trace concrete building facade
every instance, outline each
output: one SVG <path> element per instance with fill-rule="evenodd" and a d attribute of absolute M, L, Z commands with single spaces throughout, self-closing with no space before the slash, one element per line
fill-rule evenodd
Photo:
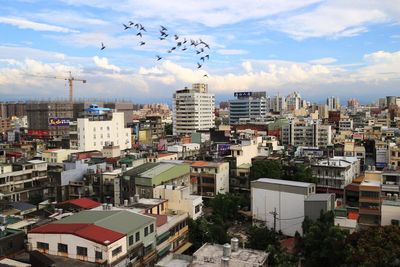
<path fill-rule="evenodd" d="M 208 84 L 193 84 L 191 89 L 186 88 L 175 92 L 173 96 L 173 135 L 189 134 L 195 132 L 198 130 L 208 130 L 215 127 L 214 119 L 215 119 L 214 111 L 215 105 L 215 98 L 214 94 L 208 93 Z"/>
<path fill-rule="evenodd" d="M 124 114 L 116 112 L 112 114 L 112 119 L 107 118 L 99 120 L 91 118 L 79 118 L 77 123 L 78 139 L 78 149 L 84 151 L 94 150 L 101 151 L 104 145 L 114 145 L 119 146 L 121 150 L 129 149 L 132 147 L 131 138 L 131 128 L 125 128 L 124 118 Z"/>
<path fill-rule="evenodd" d="M 251 182 L 251 202 L 253 223 L 263 223 L 269 228 L 275 229 L 277 231 L 282 231 L 283 235 L 294 236 L 297 230 L 302 235 L 302 230 L 301 225 L 304 219 L 305 213 L 305 199 L 316 192 L 314 184 L 275 179 L 261 178 Z"/>

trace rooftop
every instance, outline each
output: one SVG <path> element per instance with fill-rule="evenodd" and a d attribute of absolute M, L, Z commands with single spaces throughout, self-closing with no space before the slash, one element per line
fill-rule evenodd
<path fill-rule="evenodd" d="M 308 183 L 293 181 L 277 179 L 265 178 L 260 178 L 257 180 L 252 181 L 252 183 L 254 182 L 258 182 L 274 184 L 286 185 L 300 187 L 308 187 L 314 184 L 310 183 Z"/>
<path fill-rule="evenodd" d="M 87 198 L 80 198 L 78 199 L 68 200 L 60 203 L 57 205 L 63 205 L 70 204 L 78 207 L 84 209 L 91 209 L 102 205 L 102 204 L 91 199 Z"/>
<path fill-rule="evenodd" d="M 321 194 L 312 194 L 305 199 L 305 201 L 326 201 L 330 199 L 331 199 L 332 195 L 335 195 L 331 193 L 323 193 Z"/>
<path fill-rule="evenodd" d="M 400 208 L 400 199 L 394 200 L 393 199 L 391 200 L 386 199 L 385 201 L 384 199 L 382 205 L 393 206 L 399 206 Z"/>
<path fill-rule="evenodd" d="M 63 224 L 51 223 L 32 229 L 30 233 L 57 234 L 72 234 L 92 241 L 101 244 L 107 244 L 107 240 L 108 242 L 113 243 L 118 240 L 124 237 L 125 235 L 121 233 L 107 229 L 107 228 L 102 227 L 92 224 L 79 223 Z"/>
<path fill-rule="evenodd" d="M 109 210 L 105 211 L 101 210 L 86 210 L 65 218 L 56 222 L 56 224 L 77 224 L 81 223 L 85 224 L 94 224 L 120 233 L 127 234 L 137 230 L 145 225 L 149 224 L 155 221 L 155 219 L 138 213 L 132 212 L 125 210 Z"/>
<path fill-rule="evenodd" d="M 262 266 L 266 261 L 268 257 L 268 253 L 260 250 L 244 249 L 239 248 L 237 252 L 231 252 L 229 263 L 229 267 L 245 267 Z M 217 266 L 221 266 L 221 261 L 223 254 L 223 245 L 206 243 L 198 250 L 193 254 L 194 260 L 191 266 L 195 267 L 198 266 L 206 266 L 210 267 Z"/>

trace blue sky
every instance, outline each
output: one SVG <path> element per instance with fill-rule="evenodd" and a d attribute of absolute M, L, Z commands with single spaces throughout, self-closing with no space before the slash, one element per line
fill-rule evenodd
<path fill-rule="evenodd" d="M 338 95 L 344 100 L 353 96 L 365 102 L 374 100 L 380 96 L 399 94 L 400 76 L 400 1 L 340 0 L 331 1 L 309 0 L 220 1 L 210 0 L 163 1 L 155 0 L 140 1 L 132 0 L 107 1 L 97 0 L 68 0 L 52 1 L 30 0 L 0 1 L 0 99 L 31 99 L 66 98 L 67 88 L 64 80 L 36 77 L 31 75 L 65 77 L 70 70 L 77 77 L 87 79 L 87 84 L 75 83 L 75 98 L 129 99 L 138 102 L 169 102 L 173 91 L 196 82 L 207 82 L 219 100 L 232 98 L 234 91 L 253 90 L 265 90 L 269 94 L 287 94 L 292 91 L 299 91 L 304 98 L 320 102 L 330 95 Z M 166 53 L 175 43 L 174 39 L 159 40 L 159 24 L 167 27 L 170 35 L 177 34 L 182 38 L 193 39 L 200 38 L 210 45 L 210 50 L 205 49 L 211 58 L 198 70 L 199 57 L 191 47 L 186 51 Z M 146 45 L 139 46 L 140 38 L 136 36 L 137 29 L 123 30 L 122 24 L 131 21 L 145 25 L 147 32 L 142 34 Z M 157 61 L 155 55 L 163 56 L 163 60 Z M 100 51 L 101 41 L 107 48 Z"/>

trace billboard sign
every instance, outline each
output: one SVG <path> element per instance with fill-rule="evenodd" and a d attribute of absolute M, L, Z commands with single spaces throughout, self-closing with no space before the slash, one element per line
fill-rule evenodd
<path fill-rule="evenodd" d="M 218 144 L 217 147 L 218 155 L 222 156 L 225 155 L 230 148 L 230 144 Z"/>
<path fill-rule="evenodd" d="M 70 119 L 68 118 L 49 118 L 49 126 L 69 126 L 70 122 Z"/>
<path fill-rule="evenodd" d="M 252 92 L 235 92 L 234 95 L 236 97 L 248 97 L 252 96 Z"/>

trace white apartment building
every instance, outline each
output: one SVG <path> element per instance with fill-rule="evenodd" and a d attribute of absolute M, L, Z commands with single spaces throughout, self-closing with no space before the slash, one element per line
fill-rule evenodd
<path fill-rule="evenodd" d="M 290 94 L 286 97 L 286 104 L 287 110 L 292 111 L 294 111 L 299 109 L 302 107 L 302 103 L 300 94 L 298 92 L 294 92 Z"/>
<path fill-rule="evenodd" d="M 353 120 L 347 117 L 348 118 L 341 118 L 339 122 L 339 130 L 340 132 L 347 131 L 352 131 L 353 129 Z"/>
<path fill-rule="evenodd" d="M 269 111 L 267 105 L 266 92 L 235 92 L 234 96 L 238 99 L 230 100 L 229 115 L 229 121 L 231 125 L 238 123 L 240 120 L 251 121 L 249 122 L 262 120 L 266 116 Z"/>
<path fill-rule="evenodd" d="M 283 235 L 294 236 L 297 230 L 302 235 L 302 223 L 304 220 L 305 212 L 304 203 L 308 196 L 316 193 L 315 184 L 275 179 L 261 178 L 251 182 L 251 202 L 253 223 L 263 223 L 269 228 L 275 228 L 276 231 L 282 231 Z"/>
<path fill-rule="evenodd" d="M 286 102 L 285 97 L 279 95 L 279 94 L 277 95 L 272 97 L 268 99 L 269 104 L 268 102 L 267 106 L 269 106 L 269 109 L 273 110 L 275 112 L 280 112 L 286 110 Z"/>
<path fill-rule="evenodd" d="M 190 194 L 190 187 L 188 186 L 163 185 L 159 185 L 153 189 L 153 198 L 168 199 L 168 209 L 176 211 L 182 211 L 188 213 L 189 217 L 195 220 L 202 215 L 202 209 L 203 203 L 202 196 L 194 195 Z"/>
<path fill-rule="evenodd" d="M 282 145 L 286 145 L 312 147 L 325 147 L 331 144 L 332 136 L 332 130 L 330 125 L 325 125 L 321 124 L 319 120 L 293 120 L 288 123 L 282 126 L 282 134 L 281 139 Z"/>
<path fill-rule="evenodd" d="M 229 162 L 214 162 L 198 161 L 194 161 L 190 166 L 190 181 L 193 193 L 207 198 L 212 198 L 219 194 L 224 194 L 229 192 Z"/>
<path fill-rule="evenodd" d="M 208 84 L 193 84 L 191 89 L 186 88 L 176 91 L 173 96 L 173 134 L 176 135 L 193 133 L 197 130 L 208 130 L 211 128 L 215 127 L 215 116 L 214 112 L 215 104 L 215 98 L 214 94 L 208 93 Z"/>
<path fill-rule="evenodd" d="M 131 144 L 131 128 L 125 128 L 124 117 L 124 113 L 116 112 L 112 114 L 112 118 L 96 119 L 96 117 L 84 118 L 78 118 L 78 124 L 77 128 L 78 132 L 78 149 L 82 151 L 86 151 L 95 150 L 101 151 L 105 145 L 112 145 L 119 146 L 121 150 L 130 149 L 132 145 Z"/>
<path fill-rule="evenodd" d="M 48 183 L 47 162 L 39 160 L 30 160 L 32 161 L 12 163 L 14 165 L 0 165 L 0 198 L 6 200 L 13 202 L 24 201 L 28 201 L 31 196 L 38 194 L 46 193 L 44 189 Z"/>
<path fill-rule="evenodd" d="M 312 165 L 313 176 L 317 178 L 318 182 L 318 186 L 323 187 L 338 189 L 344 189 L 345 186 L 351 183 L 354 179 L 360 175 L 360 160 L 356 157 L 342 157 L 336 156 L 332 158 L 325 159 L 313 164 Z"/>

